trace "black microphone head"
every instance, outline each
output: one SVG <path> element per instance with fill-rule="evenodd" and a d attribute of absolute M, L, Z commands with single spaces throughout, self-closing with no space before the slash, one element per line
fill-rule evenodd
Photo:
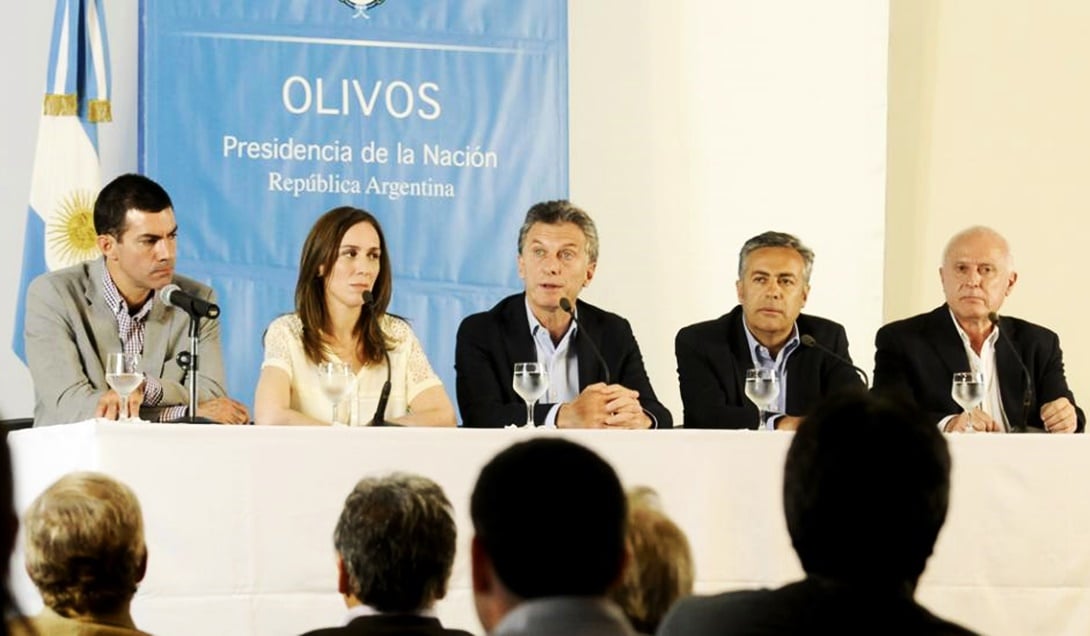
<path fill-rule="evenodd" d="M 810 334 L 804 334 L 800 336 L 800 340 L 802 344 L 808 347 L 812 347 L 816 346 L 817 342 Z"/>
<path fill-rule="evenodd" d="M 988 319 L 993 325 L 997 325 L 999 322 L 999 317 L 996 311 L 991 311 L 988 315 Z"/>
<path fill-rule="evenodd" d="M 559 301 L 559 305 L 561 309 L 570 314 L 574 312 L 570 301 L 566 297 L 562 297 Z"/>
<path fill-rule="evenodd" d="M 168 306 L 175 307 L 176 305 L 171 302 L 171 297 L 175 292 L 182 291 L 178 284 L 171 283 L 158 290 L 157 294 L 163 303 Z"/>
<path fill-rule="evenodd" d="M 365 305 L 373 305 L 375 301 L 374 296 L 371 290 L 365 290 L 362 294 L 362 298 Z"/>

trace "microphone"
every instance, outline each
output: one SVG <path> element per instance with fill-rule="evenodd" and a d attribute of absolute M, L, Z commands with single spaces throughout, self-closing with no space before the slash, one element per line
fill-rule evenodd
<path fill-rule="evenodd" d="M 835 359 L 844 364 L 851 367 L 862 379 L 866 387 L 870 386 L 869 379 L 865 371 L 851 362 L 851 360 L 819 342 L 812 336 L 808 334 L 804 334 L 800 336 L 800 341 L 804 346 L 817 349 L 831 356 Z"/>
<path fill-rule="evenodd" d="M 611 377 L 609 369 L 603 356 L 591 337 L 589 333 L 585 333 L 587 342 L 595 356 L 596 356 L 604 372 L 605 381 L 606 385 L 611 383 Z M 566 297 L 562 297 L 559 302 L 560 308 L 569 314 L 578 327 L 583 328 L 581 324 L 575 315 L 572 304 Z"/>
<path fill-rule="evenodd" d="M 159 290 L 158 294 L 161 300 L 168 306 L 179 308 L 194 318 L 207 318 L 216 319 L 220 314 L 220 308 L 216 304 L 208 302 L 186 293 L 176 284 L 171 283 Z"/>
<path fill-rule="evenodd" d="M 1000 327 L 1000 317 L 995 311 L 991 311 L 988 315 L 989 320 L 993 326 L 999 329 L 999 334 L 998 339 L 1003 340 L 1013 354 L 1016 360 L 1022 369 L 1024 381 L 1024 389 L 1022 399 L 1023 410 L 1022 414 L 1021 431 L 1025 431 L 1027 427 L 1028 415 L 1033 399 L 1032 376 L 1024 361 L 1012 342 Z"/>
<path fill-rule="evenodd" d="M 387 426 L 384 416 L 391 389 L 391 365 L 388 351 L 384 346 L 383 351 L 386 364 L 386 380 L 382 388 L 377 406 L 376 411 L 372 419 L 372 426 Z M 373 308 L 375 302 L 373 294 L 370 290 L 365 290 L 362 295 L 365 306 Z"/>

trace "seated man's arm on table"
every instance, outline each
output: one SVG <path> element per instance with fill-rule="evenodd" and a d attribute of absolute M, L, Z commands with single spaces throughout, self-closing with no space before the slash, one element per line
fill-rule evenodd
<path fill-rule="evenodd" d="M 610 330 L 603 340 L 604 348 L 617 347 L 620 355 L 614 383 L 638 395 L 638 406 L 642 413 L 630 408 L 624 392 L 615 392 L 611 399 L 607 404 L 607 410 L 612 414 L 605 423 L 610 427 L 668 429 L 673 427 L 672 414 L 658 399 L 652 387 L 644 365 L 641 351 L 628 321 L 622 319 L 621 324 L 618 328 Z"/>
<path fill-rule="evenodd" d="M 249 421 L 249 413 L 245 406 L 227 396 L 225 385 L 225 376 L 220 339 L 219 319 L 203 319 L 200 324 L 199 353 L 198 416 L 225 423 L 245 423 Z M 161 396 L 154 406 L 145 405 L 141 410 L 141 416 L 148 421 L 176 420 L 184 416 L 189 400 L 188 386 L 184 383 L 188 374 L 178 363 L 173 355 L 164 361 L 162 376 L 149 380 L 149 385 L 157 382 L 161 388 Z M 177 336 L 179 340 L 173 348 L 175 352 L 189 350 L 188 331 Z M 216 303 L 214 291 L 208 290 L 200 296 L 209 303 Z M 145 387 L 146 394 L 155 391 L 153 387 Z"/>
<path fill-rule="evenodd" d="M 513 364 L 508 367 L 503 364 L 503 343 L 496 326 L 487 314 L 476 314 L 463 320 L 457 333 L 455 359 L 456 381 L 456 396 L 464 427 L 501 428 L 509 424 L 524 425 L 527 415 L 525 402 L 512 389 Z M 534 417 L 536 425 L 542 425 L 552 405 L 539 403 L 535 404 Z"/>
<path fill-rule="evenodd" d="M 1048 331 L 1049 337 L 1044 342 L 1040 355 L 1034 354 L 1028 363 L 1036 378 L 1038 414 L 1045 429 L 1051 432 L 1085 432 L 1085 414 L 1076 404 L 1073 394 L 1068 385 L 1066 378 L 1062 352 L 1057 334 Z"/>
<path fill-rule="evenodd" d="M 683 409 L 684 428 L 723 429 L 755 429 L 758 415 L 757 408 L 743 396 L 730 396 L 723 384 L 733 382 L 733 377 L 721 377 L 710 356 L 707 346 L 700 341 L 699 334 L 691 329 L 683 328 L 675 337 L 675 351 Z M 720 360 L 720 365 L 729 365 L 731 360 Z"/>
<path fill-rule="evenodd" d="M 913 362 L 913 356 L 925 351 L 923 346 L 912 347 L 910 343 L 906 343 L 905 334 L 895 332 L 887 327 L 879 328 L 875 338 L 875 364 L 872 382 L 872 391 L 895 396 L 918 404 L 930 422 L 937 425 L 948 416 L 959 414 L 952 412 L 948 413 L 935 410 L 927 388 L 921 384 L 919 376 L 923 373 L 921 365 Z M 947 396 L 949 392 L 951 377 L 944 379 Z M 934 383 L 940 380 L 931 379 Z M 932 355 L 928 351 L 925 355 Z"/>
<path fill-rule="evenodd" d="M 77 341 L 83 342 L 86 349 L 90 350 L 92 335 L 85 332 L 83 321 L 53 280 L 47 277 L 39 277 L 30 284 L 27 294 L 24 335 L 27 359 L 37 400 L 46 410 L 48 421 L 35 421 L 36 426 L 72 423 L 94 418 L 100 402 L 110 391 L 105 385 L 104 369 L 97 354 L 91 359 L 84 359 Z M 102 384 L 101 388 L 95 386 L 87 373 L 92 373 Z"/>

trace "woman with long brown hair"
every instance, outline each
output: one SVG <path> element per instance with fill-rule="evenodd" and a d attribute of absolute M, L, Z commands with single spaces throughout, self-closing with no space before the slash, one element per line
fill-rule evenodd
<path fill-rule="evenodd" d="M 370 213 L 354 207 L 337 207 L 317 219 L 303 246 L 295 295 L 295 313 L 275 318 L 265 333 L 265 358 L 255 394 L 255 423 L 329 425 L 336 409 L 322 389 L 318 367 L 327 362 L 347 364 L 354 379 L 348 396 L 341 400 L 338 421 L 352 425 L 369 425 L 389 370 L 391 388 L 384 421 L 404 425 L 455 426 L 454 408 L 407 321 L 386 313 L 392 294 L 392 275 L 386 243 L 379 223 Z"/>

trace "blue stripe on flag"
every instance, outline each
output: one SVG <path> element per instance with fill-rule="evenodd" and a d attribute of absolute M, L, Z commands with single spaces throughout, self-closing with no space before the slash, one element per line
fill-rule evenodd
<path fill-rule="evenodd" d="M 12 347 L 19 359 L 26 363 L 24 334 L 25 318 L 25 306 L 26 292 L 30 282 L 38 274 L 46 271 L 46 266 L 44 250 L 44 240 L 45 226 L 40 215 L 32 209 L 28 209 L 28 213 L 25 233 L 22 270 L 23 274 L 19 287 L 14 324 Z"/>

